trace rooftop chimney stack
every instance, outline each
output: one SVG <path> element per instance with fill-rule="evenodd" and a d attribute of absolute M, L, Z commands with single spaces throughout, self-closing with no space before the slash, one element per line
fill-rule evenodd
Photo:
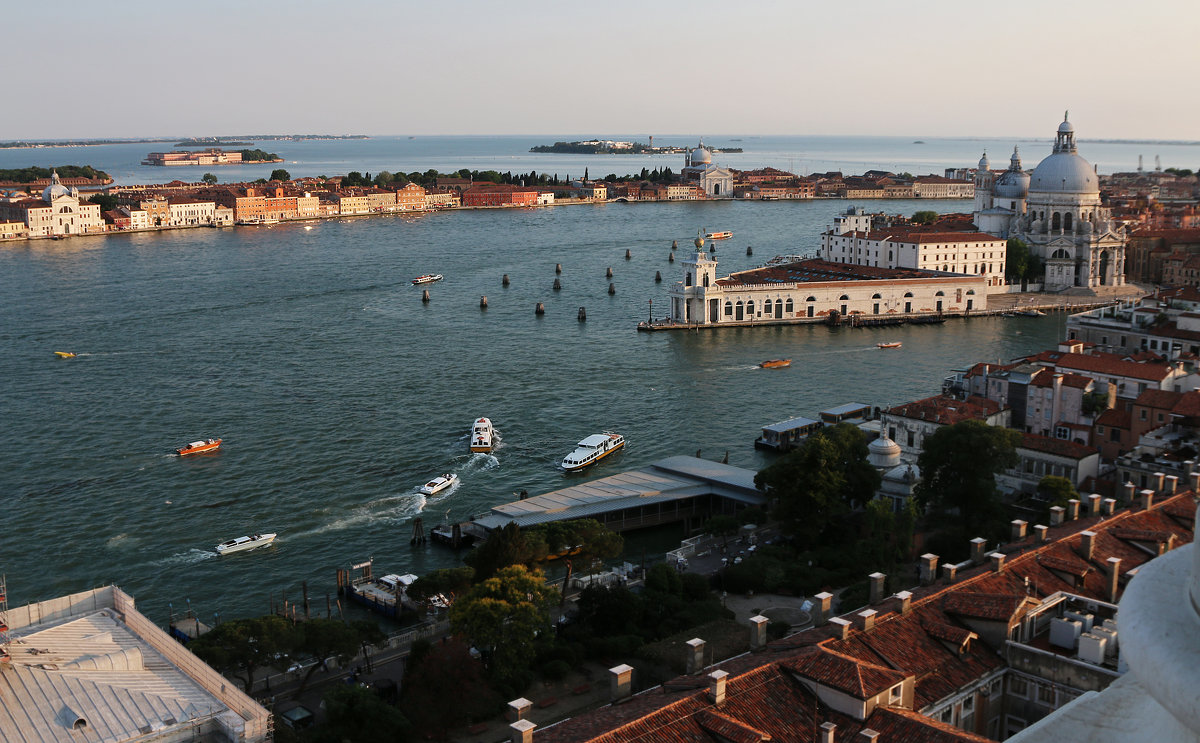
<path fill-rule="evenodd" d="M 1110 517 L 1114 515 L 1116 506 L 1116 500 L 1112 498 L 1107 498 L 1102 501 L 1101 510 L 1102 515 L 1106 517 Z"/>
<path fill-rule="evenodd" d="M 1165 493 L 1168 497 L 1176 494 L 1179 478 L 1175 475 L 1168 475 L 1165 479 Z"/>
<path fill-rule="evenodd" d="M 626 664 L 622 664 L 609 669 L 610 678 L 611 696 L 613 701 L 618 701 L 632 695 L 632 676 L 634 669 L 630 666 Z"/>
<path fill-rule="evenodd" d="M 931 553 L 926 553 L 921 556 L 919 566 L 919 580 L 922 585 L 930 585 L 936 581 L 939 556 Z"/>
<path fill-rule="evenodd" d="M 844 640 L 848 638 L 851 626 L 851 622 L 840 617 L 833 617 L 829 619 L 829 623 L 832 629 L 832 636 Z"/>
<path fill-rule="evenodd" d="M 859 733 L 857 743 L 878 743 L 881 734 L 878 732 L 870 728 L 863 728 Z"/>
<path fill-rule="evenodd" d="M 1064 518 L 1065 509 L 1060 506 L 1054 506 L 1050 508 L 1051 514 L 1051 526 L 1053 527 L 1062 525 Z"/>
<path fill-rule="evenodd" d="M 1011 522 L 1011 541 L 1015 542 L 1024 539 L 1026 535 L 1027 522 L 1023 520 L 1017 519 Z"/>
<path fill-rule="evenodd" d="M 511 743 L 532 743 L 534 729 L 538 726 L 527 719 L 522 719 L 510 724 L 511 738 Z"/>
<path fill-rule="evenodd" d="M 722 670 L 716 670 L 709 674 L 709 701 L 716 706 L 720 707 L 724 704 L 726 693 L 726 679 L 729 674 Z"/>
<path fill-rule="evenodd" d="M 857 616 L 859 617 L 861 630 L 864 632 L 869 632 L 873 630 L 877 613 L 877 611 L 873 609 L 867 609 L 858 613 Z"/>
<path fill-rule="evenodd" d="M 1107 583 L 1107 600 L 1111 603 L 1117 603 L 1118 596 L 1121 558 L 1111 557 L 1105 560 L 1108 568 Z"/>
<path fill-rule="evenodd" d="M 1187 476 L 1189 477 L 1190 489 L 1194 492 L 1200 492 L 1200 472 L 1192 472 Z"/>
<path fill-rule="evenodd" d="M 691 675 L 699 673 L 706 665 L 704 661 L 705 641 L 699 638 L 694 638 L 686 642 L 688 648 L 686 658 L 686 674 Z"/>
<path fill-rule="evenodd" d="M 1081 555 L 1084 560 L 1091 561 L 1093 556 L 1094 545 L 1096 533 L 1089 530 L 1081 532 L 1081 543 L 1080 547 Z"/>
<path fill-rule="evenodd" d="M 525 698 L 519 698 L 508 702 L 507 715 L 509 722 L 515 722 L 526 718 L 532 706 L 532 702 Z"/>
<path fill-rule="evenodd" d="M 1134 502 L 1136 487 L 1132 481 L 1127 481 L 1122 485 L 1126 504 L 1132 506 Z"/>
<path fill-rule="evenodd" d="M 1102 496 L 1097 493 L 1093 493 L 1088 496 L 1088 516 L 1096 516 L 1100 515 L 1100 507 Z"/>
<path fill-rule="evenodd" d="M 1139 493 L 1139 506 L 1141 510 L 1150 510 L 1153 505 L 1155 490 L 1145 489 Z"/>
<path fill-rule="evenodd" d="M 975 565 L 983 564 L 985 560 L 986 540 L 980 536 L 971 540 L 971 546 L 970 550 L 971 562 Z"/>
<path fill-rule="evenodd" d="M 1073 521 L 1079 519 L 1079 511 L 1080 501 L 1077 499 L 1070 499 L 1066 508 L 1066 520 Z"/>
<path fill-rule="evenodd" d="M 836 725 L 832 722 L 826 722 L 821 725 L 820 743 L 835 743 L 835 737 Z"/>
<path fill-rule="evenodd" d="M 908 591 L 902 591 L 895 594 L 895 598 L 898 599 L 899 605 L 899 613 L 904 616 L 910 612 L 911 608 L 912 593 Z"/>
<path fill-rule="evenodd" d="M 749 619 L 750 627 L 750 644 L 752 650 L 756 650 L 761 649 L 766 646 L 767 640 L 767 629 L 769 621 L 767 617 L 761 615 L 757 615 Z"/>
<path fill-rule="evenodd" d="M 832 613 L 831 606 L 833 595 L 827 592 L 817 593 L 813 598 L 817 601 L 815 608 L 816 614 L 814 618 L 814 624 L 818 626 L 822 625 L 829 621 Z"/>
<path fill-rule="evenodd" d="M 1161 472 L 1155 472 L 1151 477 L 1151 489 L 1156 492 L 1163 492 L 1165 473 Z"/>
<path fill-rule="evenodd" d="M 868 576 L 870 588 L 869 601 L 869 605 L 875 605 L 879 603 L 883 600 L 886 575 L 876 571 Z"/>
<path fill-rule="evenodd" d="M 999 573 L 1003 572 L 1005 559 L 1005 554 L 998 552 L 991 552 L 989 556 L 991 563 L 993 572 Z"/>
<path fill-rule="evenodd" d="M 948 584 L 952 584 L 956 582 L 958 565 L 949 563 L 945 563 L 942 567 L 944 581 Z"/>
<path fill-rule="evenodd" d="M 1037 524 L 1033 527 L 1035 534 L 1035 542 L 1042 543 L 1048 541 L 1048 533 L 1049 527 L 1041 524 Z"/>

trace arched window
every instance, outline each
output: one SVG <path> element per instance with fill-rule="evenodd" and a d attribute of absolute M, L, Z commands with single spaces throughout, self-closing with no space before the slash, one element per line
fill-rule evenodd
<path fill-rule="evenodd" d="M 692 286 L 693 282 L 692 281 L 692 274 L 689 272 L 687 272 L 685 278 L 685 286 Z"/>
<path fill-rule="evenodd" d="M 772 300 L 769 298 L 764 301 L 764 313 L 769 314 L 772 312 L 772 308 L 773 304 Z"/>
<path fill-rule="evenodd" d="M 878 293 L 877 293 L 872 296 L 872 299 L 881 299 L 881 295 Z"/>
<path fill-rule="evenodd" d="M 910 292 L 906 292 L 903 296 L 906 298 L 912 298 L 913 296 L 914 295 Z"/>
<path fill-rule="evenodd" d="M 967 295 L 974 295 L 976 294 L 975 290 L 971 289 L 966 292 Z"/>
<path fill-rule="evenodd" d="M 1072 230 L 1072 213 L 1066 213 L 1064 217 L 1064 229 L 1069 231 Z"/>
<path fill-rule="evenodd" d="M 1056 230 L 1061 229 L 1061 214 L 1058 212 L 1054 212 L 1052 215 L 1052 220 L 1051 229 Z"/>
<path fill-rule="evenodd" d="M 849 299 L 848 295 L 843 295 L 839 296 L 839 301 L 848 301 Z"/>
<path fill-rule="evenodd" d="M 747 311 L 748 314 L 753 315 L 755 308 L 755 304 L 753 300 L 749 300 L 746 305 Z"/>
<path fill-rule="evenodd" d="M 809 302 L 815 302 L 816 300 L 815 296 L 810 296 L 804 301 Z M 788 301 L 789 306 L 791 302 L 790 297 Z"/>
<path fill-rule="evenodd" d="M 786 302 L 785 311 L 787 313 L 791 313 L 794 311 L 792 299 L 789 297 Z"/>
<path fill-rule="evenodd" d="M 724 314 L 727 316 L 732 316 L 733 312 L 733 306 L 731 301 L 726 301 L 724 307 Z"/>
<path fill-rule="evenodd" d="M 941 297 L 945 295 L 943 291 L 940 290 L 935 293 L 935 296 Z M 905 296 L 909 296 L 911 295 L 907 295 Z"/>

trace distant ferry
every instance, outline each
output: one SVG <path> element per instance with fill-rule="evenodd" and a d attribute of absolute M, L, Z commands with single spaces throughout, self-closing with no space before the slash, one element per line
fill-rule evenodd
<path fill-rule="evenodd" d="M 494 448 L 494 431 L 490 420 L 484 416 L 474 421 L 470 438 L 469 450 L 472 452 L 481 453 L 491 452 Z"/>
<path fill-rule="evenodd" d="M 733 234 L 731 231 L 721 231 L 717 232 L 706 233 L 704 238 L 712 240 L 723 240 L 732 238 Z"/>
<path fill-rule="evenodd" d="M 578 443 L 575 450 L 564 458 L 561 465 L 564 470 L 571 471 L 580 470 L 597 462 L 612 453 L 622 448 L 626 444 L 623 436 L 613 433 L 607 433 L 590 435 Z"/>
<path fill-rule="evenodd" d="M 412 284 L 416 285 L 430 283 L 442 280 L 443 276 L 439 274 L 426 274 L 412 279 Z"/>

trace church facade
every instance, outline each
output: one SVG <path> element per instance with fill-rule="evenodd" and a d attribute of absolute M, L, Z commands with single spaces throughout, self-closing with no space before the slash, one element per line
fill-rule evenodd
<path fill-rule="evenodd" d="M 78 189 L 63 186 L 55 170 L 50 184 L 44 190 L 41 198 L 21 197 L 0 201 L 0 221 L 11 220 L 25 223 L 28 237 L 63 236 L 102 232 L 107 229 L 100 213 L 100 206 L 80 199 Z"/>
<path fill-rule="evenodd" d="M 1022 170 L 1019 154 L 1015 149 L 1008 169 L 996 177 L 985 154 L 981 160 L 975 178 L 975 225 L 983 232 L 1006 238 L 1017 238 L 1029 245 L 1030 251 L 1045 262 L 1045 291 L 1058 291 L 1078 287 L 1121 286 L 1124 282 L 1127 235 L 1124 228 L 1112 220 L 1110 210 L 1102 206 L 1098 177 L 1094 167 L 1078 154 L 1073 126 L 1065 116 L 1057 131 L 1053 151 L 1029 175 Z"/>
<path fill-rule="evenodd" d="M 712 153 L 700 142 L 696 148 L 685 154 L 685 165 L 681 172 L 685 181 L 695 182 L 703 191 L 708 198 L 733 198 L 733 189 L 734 175 L 731 170 L 717 166 L 712 160 Z"/>

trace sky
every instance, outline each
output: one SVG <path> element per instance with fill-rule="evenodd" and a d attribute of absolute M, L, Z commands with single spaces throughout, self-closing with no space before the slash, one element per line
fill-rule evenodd
<path fill-rule="evenodd" d="M 0 108 L 0 140 L 306 133 L 387 135 L 575 133 L 869 135 L 948 137 L 1039 136 L 1068 109 L 1081 139 L 1200 140 L 1200 99 L 1193 78 L 1200 65 L 1200 4 L 1194 0 L 1009 0 L 987 4 L 954 0 L 778 2 L 770 0 L 607 0 L 603 2 L 300 0 L 207 0 L 203 3 L 57 0 L 53 3 L 12 3 L 4 12 L 8 68 Z"/>

